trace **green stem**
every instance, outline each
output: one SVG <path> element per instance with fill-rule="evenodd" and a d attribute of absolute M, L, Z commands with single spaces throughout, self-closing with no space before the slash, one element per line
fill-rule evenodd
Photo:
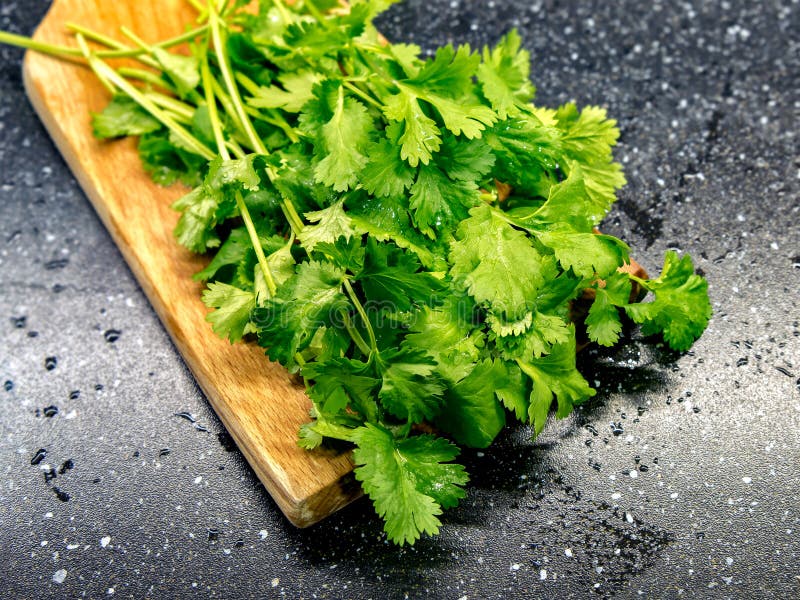
<path fill-rule="evenodd" d="M 273 5 L 277 8 L 283 22 L 288 25 L 293 22 L 291 15 L 282 0 L 273 0 Z"/>
<path fill-rule="evenodd" d="M 89 48 L 81 34 L 77 34 L 76 38 L 83 56 L 88 60 L 91 66 L 91 53 Z M 95 71 L 97 77 L 100 83 L 110 92 L 112 96 L 116 93 L 116 90 L 107 77 Z"/>
<path fill-rule="evenodd" d="M 185 120 L 191 121 L 194 115 L 195 108 L 170 96 L 165 95 L 158 92 L 149 91 L 144 94 L 153 101 L 157 105 L 170 110 L 173 113 L 178 115 Z"/>
<path fill-rule="evenodd" d="M 308 11 L 316 20 L 321 23 L 326 30 L 331 30 L 332 26 L 331 24 L 319 10 L 315 5 L 312 0 L 304 0 L 304 5 Z"/>
<path fill-rule="evenodd" d="M 98 77 L 104 77 L 129 96 L 164 125 L 184 143 L 187 148 L 209 161 L 215 159 L 215 154 L 165 112 L 151 99 L 121 76 L 113 69 L 93 54 L 88 57 L 89 64 Z"/>
<path fill-rule="evenodd" d="M 117 70 L 119 74 L 127 78 L 133 78 L 162 88 L 171 92 L 176 91 L 169 83 L 154 72 L 128 67 L 121 67 Z"/>
<path fill-rule="evenodd" d="M 82 34 L 86 38 L 114 49 L 127 52 L 134 51 L 130 47 L 118 41 L 103 34 L 73 23 L 66 23 L 65 27 L 73 32 Z M 136 57 L 142 63 L 153 68 L 159 68 L 158 63 L 150 57 L 141 55 L 145 52 L 140 49 Z"/>
<path fill-rule="evenodd" d="M 202 14 L 206 9 L 204 5 L 199 2 L 199 0 L 187 0 L 187 1 L 197 12 Z"/>
<path fill-rule="evenodd" d="M 277 109 L 267 109 L 267 113 L 270 117 L 265 117 L 261 112 L 248 105 L 244 109 L 252 116 L 254 116 L 281 129 L 292 142 L 299 142 L 299 137 L 296 132 Z M 258 95 L 259 86 L 246 75 L 240 71 L 235 74 L 236 80 L 252 95 Z"/>
<path fill-rule="evenodd" d="M 193 29 L 175 37 L 155 43 L 150 47 L 157 48 L 167 49 L 175 46 L 195 39 L 207 31 L 207 25 Z M 146 51 L 141 48 L 128 48 L 126 49 L 99 51 L 94 54 L 100 58 L 108 59 L 109 58 L 136 58 Z"/>
<path fill-rule="evenodd" d="M 23 36 L 7 32 L 0 31 L 0 43 L 36 51 L 46 54 L 67 58 L 72 57 L 78 58 L 83 55 L 80 49 L 45 43 Z"/>
<path fill-rule="evenodd" d="M 214 137 L 219 153 L 223 160 L 230 160 L 230 155 L 227 148 L 218 112 L 216 100 L 213 89 L 212 78 L 207 58 L 207 47 L 206 54 L 201 61 L 201 75 L 210 122 Z M 275 295 L 277 288 L 268 264 L 257 232 L 251 216 L 240 191 L 238 189 L 235 193 L 237 207 L 247 230 L 266 284 L 271 296 Z"/>
<path fill-rule="evenodd" d="M 370 341 L 370 346 L 372 350 L 377 352 L 377 341 L 371 323 L 368 318 L 364 308 L 357 296 L 348 278 L 344 278 L 344 286 L 349 297 L 355 306 L 363 322 L 368 334 Z M 365 353 L 369 356 L 370 352 L 369 351 Z"/>
<path fill-rule="evenodd" d="M 209 3 L 209 22 L 211 34 L 216 52 L 222 77 L 234 107 L 236 113 L 253 147 L 259 154 L 268 155 L 268 151 L 258 136 L 248 116 L 245 111 L 236 85 L 234 81 L 223 41 L 219 18 L 215 7 Z"/>
<path fill-rule="evenodd" d="M 358 87 L 351 82 L 345 80 L 343 83 L 344 87 L 350 91 L 358 96 L 365 101 L 374 106 L 382 111 L 384 109 L 384 105 L 376 100 L 370 95 L 363 91 Z"/>
<path fill-rule="evenodd" d="M 366 342 L 356 328 L 347 312 L 343 311 L 341 313 L 344 320 L 344 326 L 351 338 L 364 355 L 370 356 L 371 352 L 371 348 Z"/>

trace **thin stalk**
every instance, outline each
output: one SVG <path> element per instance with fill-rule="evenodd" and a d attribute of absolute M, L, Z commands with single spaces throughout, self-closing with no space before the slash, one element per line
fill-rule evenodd
<path fill-rule="evenodd" d="M 73 23 L 66 23 L 65 27 L 73 32 L 82 34 L 86 38 L 114 49 L 127 52 L 134 51 L 130 47 L 118 41 L 103 34 Z M 141 50 L 137 56 L 136 54 L 136 59 L 148 66 L 155 68 L 159 68 L 158 63 L 148 56 L 141 56 L 145 52 Z"/>
<path fill-rule="evenodd" d="M 77 34 L 76 38 L 83 56 L 88 60 L 91 66 L 91 52 L 82 35 L 81 34 Z M 96 72 L 96 75 L 100 83 L 113 95 L 116 93 L 116 90 L 109 80 L 101 74 Z"/>
<path fill-rule="evenodd" d="M 215 154 L 169 115 L 162 110 L 156 103 L 140 90 L 131 84 L 108 65 L 94 55 L 90 55 L 88 59 L 91 67 L 98 77 L 104 77 L 130 97 L 164 125 L 183 142 L 187 148 L 209 161 L 215 159 Z"/>
<path fill-rule="evenodd" d="M 215 6 L 212 10 L 210 3 L 209 22 L 211 35 L 217 54 L 221 74 L 237 115 L 243 126 L 253 148 L 261 154 L 268 155 L 268 151 L 258 136 L 248 116 L 244 110 L 243 104 L 233 77 L 223 41 L 219 18 Z"/>
<path fill-rule="evenodd" d="M 343 311 L 341 313 L 343 318 L 344 326 L 351 338 L 364 355 L 369 356 L 372 350 L 370 346 L 366 342 L 356 328 L 347 312 Z"/>
<path fill-rule="evenodd" d="M 173 113 L 179 115 L 183 118 L 191 121 L 194 115 L 195 108 L 170 96 L 165 95 L 158 92 L 149 91 L 144 94 L 158 105 L 168 109 Z"/>
<path fill-rule="evenodd" d="M 296 132 L 277 109 L 266 109 L 268 117 L 265 117 L 262 112 L 257 110 L 249 105 L 245 105 L 245 110 L 252 116 L 254 116 L 279 128 L 283 131 L 292 142 L 298 142 L 299 138 Z M 256 95 L 259 89 L 258 85 L 242 72 L 237 72 L 235 75 L 236 80 L 252 95 Z"/>
<path fill-rule="evenodd" d="M 83 54 L 79 48 L 73 48 L 41 42 L 28 37 L 2 31 L 0 31 L 0 43 L 36 51 L 46 54 L 62 57 L 81 57 Z"/>
<path fill-rule="evenodd" d="M 120 75 L 130 79 L 136 79 L 164 89 L 174 93 L 175 91 L 171 85 L 157 74 L 153 72 L 130 67 L 121 67 L 117 70 Z"/>
<path fill-rule="evenodd" d="M 374 331 L 363 306 L 357 296 L 348 278 L 344 278 L 344 287 L 350 299 L 355 306 L 363 322 L 368 334 L 370 342 L 370 347 L 373 351 L 377 351 L 377 343 Z M 369 350 L 365 354 L 370 355 Z"/>
<path fill-rule="evenodd" d="M 201 61 L 201 75 L 210 122 L 214 137 L 219 153 L 223 160 L 230 160 L 230 154 L 226 145 L 217 108 L 216 100 L 211 82 L 212 78 L 207 58 Z M 235 195 L 237 207 L 247 230 L 266 284 L 271 296 L 275 295 L 277 287 L 264 254 L 260 240 L 251 216 L 240 191 L 236 190 Z"/>
<path fill-rule="evenodd" d="M 330 30 L 332 26 L 331 24 L 319 10 L 316 6 L 312 0 L 305 0 L 304 5 L 308 12 L 322 24 L 325 29 Z"/>
<path fill-rule="evenodd" d="M 283 22 L 288 25 L 293 22 L 293 20 L 290 13 L 284 4 L 283 0 L 273 0 L 273 5 L 277 8 Z"/>
<path fill-rule="evenodd" d="M 343 83 L 344 87 L 361 98 L 362 99 L 372 105 L 383 111 L 384 105 L 376 100 L 370 95 L 363 91 L 355 85 L 349 81 L 345 80 Z"/>
<path fill-rule="evenodd" d="M 228 149 L 235 155 L 237 159 L 246 158 L 247 154 L 238 143 L 233 140 L 226 140 L 225 144 Z"/>
<path fill-rule="evenodd" d="M 152 47 L 167 49 L 175 46 L 195 39 L 207 31 L 207 25 L 203 25 L 175 37 L 152 44 Z M 109 50 L 99 51 L 94 54 L 100 58 L 108 59 L 109 58 L 135 58 L 146 52 L 141 48 L 130 48 L 122 50 Z"/>
<path fill-rule="evenodd" d="M 194 9 L 198 11 L 198 13 L 203 13 L 206 9 L 206 7 L 197 0 L 187 0 L 188 4 L 190 4 Z"/>

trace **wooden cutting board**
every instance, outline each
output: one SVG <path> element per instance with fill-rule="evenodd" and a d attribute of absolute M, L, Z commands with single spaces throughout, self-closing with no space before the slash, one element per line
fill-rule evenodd
<path fill-rule="evenodd" d="M 181 187 L 162 188 L 152 183 L 140 166 L 134 140 L 100 142 L 93 137 L 88 113 L 101 110 L 110 97 L 88 68 L 29 51 L 24 60 L 24 83 L 32 104 L 126 260 L 162 322 L 216 412 L 257 475 L 289 520 L 300 528 L 308 526 L 338 510 L 362 494 L 352 475 L 351 456 L 324 451 L 307 452 L 296 445 L 298 427 L 309 419 L 310 400 L 282 366 L 270 362 L 258 346 L 240 343 L 232 345 L 216 336 L 204 319 L 207 310 L 200 300 L 202 286 L 190 277 L 204 266 L 205 258 L 194 256 L 177 244 L 171 233 L 179 215 L 168 206 L 188 190 Z M 75 22 L 122 40 L 117 28 L 124 24 L 150 43 L 180 34 L 197 16 L 184 0 L 56 0 L 33 37 L 39 41 L 74 46 L 76 41 L 64 30 L 64 22 Z"/>

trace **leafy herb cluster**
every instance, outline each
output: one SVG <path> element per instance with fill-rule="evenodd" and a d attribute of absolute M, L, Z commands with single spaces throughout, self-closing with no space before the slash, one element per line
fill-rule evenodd
<path fill-rule="evenodd" d="M 439 531 L 441 510 L 457 505 L 469 476 L 455 460 L 459 445 L 481 448 L 490 445 L 510 417 L 529 424 L 538 435 L 555 400 L 559 418 L 596 393 L 576 368 L 576 327 L 571 321 L 572 302 L 588 288 L 595 295 L 584 324 L 589 340 L 609 347 L 619 340 L 622 312 L 677 350 L 686 350 L 705 328 L 711 313 L 705 280 L 695 274 L 690 257 L 668 252 L 660 278 L 645 281 L 619 270 L 628 260 L 628 245 L 594 229 L 608 211 L 625 179 L 611 152 L 619 131 L 603 109 L 566 104 L 556 110 L 535 106 L 529 75 L 530 57 L 513 30 L 493 48 L 442 47 L 425 59 L 416 45 L 384 43 L 371 20 L 392 1 L 353 1 L 347 11 L 331 0 L 260 0 L 257 13 L 242 10 L 244 2 L 198 4 L 201 26 L 173 40 L 151 46 L 126 30 L 133 48 L 75 26 L 82 53 L 114 97 L 104 111 L 93 116 L 94 133 L 101 138 L 140 136 L 139 153 L 146 170 L 162 185 L 180 181 L 195 187 L 173 206 L 182 213 L 174 235 L 190 251 L 210 254 L 210 263 L 194 277 L 208 283 L 203 298 L 213 330 L 233 342 L 253 335 L 269 356 L 303 377 L 313 404 L 312 420 L 299 431 L 299 444 L 310 451 L 331 438 L 354 444 L 355 473 L 383 519 L 389 538 L 400 545 Z M 113 69 L 105 58 L 133 55 L 157 70 Z M 631 303 L 632 282 L 653 294 L 649 302 Z M 86 38 L 111 46 L 107 51 L 91 52 Z M 170 46 L 189 41 L 189 54 L 168 52 Z"/>

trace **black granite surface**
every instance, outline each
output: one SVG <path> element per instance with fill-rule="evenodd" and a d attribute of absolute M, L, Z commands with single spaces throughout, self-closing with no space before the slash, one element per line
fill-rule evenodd
<path fill-rule="evenodd" d="M 800 116 L 800 7 L 796 0 L 639 2 L 409 0 L 393 8 L 379 25 L 391 39 L 414 41 L 427 49 L 448 41 L 481 45 L 518 26 L 532 55 L 539 102 L 550 106 L 572 99 L 604 105 L 618 118 L 623 135 L 617 152 L 630 182 L 603 228 L 631 242 L 636 257 L 655 272 L 669 247 L 691 252 L 709 282 L 716 317 L 691 353 L 676 355 L 632 337 L 616 353 L 587 353 L 582 367 L 601 392 L 574 417 L 551 425 L 535 444 L 525 428 L 510 432 L 491 449 L 466 455 L 473 482 L 462 506 L 446 514 L 442 535 L 399 550 L 386 543 L 368 503 L 359 502 L 309 531 L 289 526 L 226 434 L 196 386 L 132 276 L 27 102 L 20 83 L 20 51 L 0 48 L 0 384 L 0 595 L 12 597 L 434 598 L 636 597 L 795 598 L 800 594 L 800 165 L 797 124 Z M 29 34 L 49 6 L 45 0 L 0 1 L 0 28 Z"/>

